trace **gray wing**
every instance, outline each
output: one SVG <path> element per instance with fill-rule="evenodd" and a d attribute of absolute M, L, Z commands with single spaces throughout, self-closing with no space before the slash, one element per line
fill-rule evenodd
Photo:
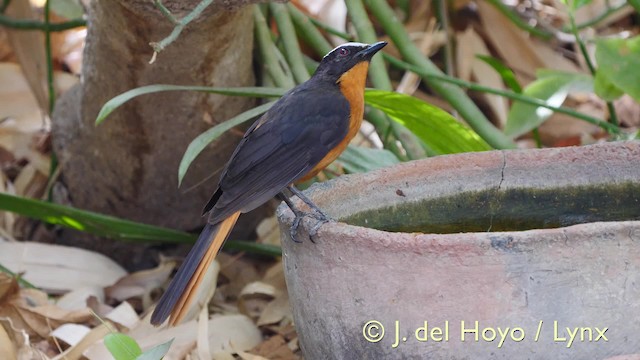
<path fill-rule="evenodd" d="M 288 185 L 294 182 L 309 172 L 341 141 L 345 138 L 349 128 L 350 107 L 348 102 L 337 89 L 329 91 L 296 88 L 282 98 L 248 130 L 233 154 L 221 177 L 218 189 L 205 208 L 205 212 L 210 210 L 209 221 L 215 224 L 237 211 L 247 212 L 272 198 Z"/>

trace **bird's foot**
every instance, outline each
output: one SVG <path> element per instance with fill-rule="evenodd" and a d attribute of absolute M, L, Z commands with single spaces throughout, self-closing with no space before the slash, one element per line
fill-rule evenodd
<path fill-rule="evenodd" d="M 301 223 L 302 223 L 305 216 L 309 217 L 316 220 L 316 223 L 310 229 L 308 232 L 311 242 L 315 243 L 315 237 L 321 226 L 326 223 L 332 221 L 326 214 L 309 199 L 293 186 L 288 186 L 289 190 L 295 195 L 296 195 L 307 204 L 312 211 L 308 213 L 299 210 L 285 194 L 281 192 L 278 196 L 287 204 L 295 216 L 294 220 L 290 228 L 290 236 L 292 240 L 297 243 L 301 243 L 302 241 L 298 239 L 298 231 Z"/>
<path fill-rule="evenodd" d="M 294 220 L 290 229 L 290 235 L 292 240 L 297 243 L 301 243 L 297 236 L 300 225 L 302 223 L 305 216 L 309 217 L 316 220 L 315 224 L 307 231 L 311 242 L 315 243 L 315 238 L 318 232 L 322 225 L 331 221 L 332 221 L 327 215 L 320 211 L 309 213 L 305 213 L 300 211 L 296 211 Z"/>

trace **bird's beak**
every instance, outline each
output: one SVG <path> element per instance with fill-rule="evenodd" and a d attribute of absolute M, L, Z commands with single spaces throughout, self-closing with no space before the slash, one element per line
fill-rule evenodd
<path fill-rule="evenodd" d="M 362 50 L 357 54 L 361 56 L 362 57 L 368 59 L 370 59 L 380 50 L 387 45 L 387 42 L 383 41 L 382 41 L 370 45 L 366 48 Z"/>

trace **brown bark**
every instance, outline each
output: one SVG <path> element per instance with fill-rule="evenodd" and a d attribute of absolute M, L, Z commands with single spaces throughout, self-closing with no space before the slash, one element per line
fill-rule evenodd
<path fill-rule="evenodd" d="M 193 164 L 179 190 L 177 186 L 177 171 L 179 162 L 189 142 L 203 131 L 252 106 L 252 99 L 188 92 L 164 92 L 136 98 L 117 110 L 100 126 L 93 126 L 98 112 L 106 101 L 127 90 L 150 84 L 208 85 L 222 87 L 251 86 L 254 81 L 252 66 L 253 25 L 250 6 L 235 6 L 248 1 L 225 1 L 223 5 L 213 5 L 186 27 L 178 39 L 160 53 L 154 64 L 148 64 L 153 51 L 148 42 L 162 40 L 174 27 L 153 5 L 151 1 L 110 0 L 91 2 L 88 15 L 88 32 L 84 58 L 81 87 L 70 92 L 57 104 L 53 122 L 53 143 L 62 168 L 62 179 L 67 188 L 70 202 L 76 207 L 172 228 L 193 229 L 202 223 L 201 208 L 214 189 L 218 174 L 212 175 L 223 167 L 239 138 L 231 132 L 212 145 Z M 164 1 L 165 5 L 179 18 L 192 9 L 199 1 L 175 1 Z M 212 177 L 189 192 L 184 191 L 208 177 Z"/>

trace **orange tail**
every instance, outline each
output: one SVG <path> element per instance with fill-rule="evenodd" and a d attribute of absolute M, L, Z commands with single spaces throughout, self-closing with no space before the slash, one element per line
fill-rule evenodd
<path fill-rule="evenodd" d="M 196 243 L 187 256 L 184 262 L 166 291 L 161 298 L 152 315 L 151 320 L 151 324 L 158 326 L 165 322 L 166 319 L 170 317 L 169 325 L 172 326 L 178 323 L 188 312 L 190 303 L 196 295 L 196 290 L 202 280 L 207 269 L 218 253 L 239 217 L 240 212 L 236 212 L 226 219 L 216 224 L 207 224 L 200 234 Z"/>

